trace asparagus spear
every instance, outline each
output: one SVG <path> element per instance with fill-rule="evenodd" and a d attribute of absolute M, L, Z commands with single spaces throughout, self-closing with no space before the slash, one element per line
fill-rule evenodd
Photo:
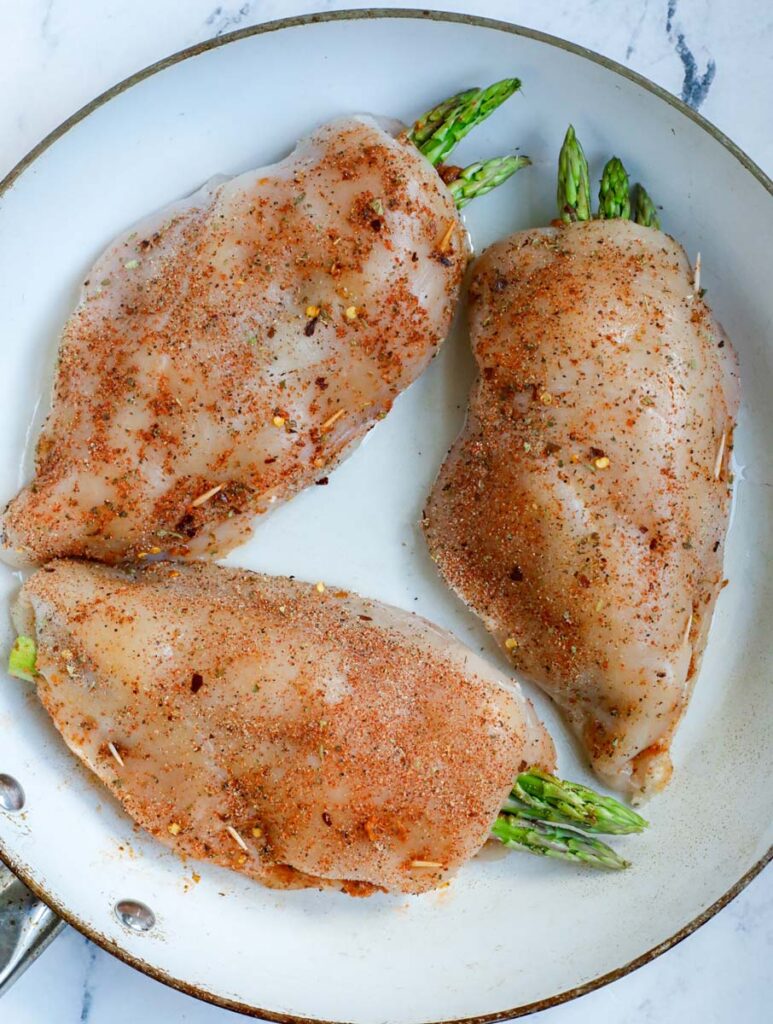
<path fill-rule="evenodd" d="M 637 183 L 634 187 L 633 192 L 633 218 L 636 223 L 656 229 L 660 229 L 660 223 L 657 214 L 655 206 L 649 195 L 641 184 Z"/>
<path fill-rule="evenodd" d="M 606 219 L 612 219 L 616 218 L 629 219 L 631 210 L 629 194 L 629 181 L 627 173 L 620 159 L 613 156 L 605 165 L 600 182 L 599 201 L 599 218 Z"/>
<path fill-rule="evenodd" d="M 647 821 L 635 812 L 614 798 L 602 795 L 580 784 L 561 780 L 537 768 L 531 768 L 517 777 L 510 796 L 503 809 L 524 818 L 563 824 L 588 832 L 620 835 L 641 832 L 647 827 Z"/>
<path fill-rule="evenodd" d="M 436 166 L 443 162 L 463 137 L 479 124 L 520 88 L 521 81 L 512 77 L 493 84 L 485 89 L 469 90 L 443 102 L 420 117 L 409 135 L 423 154 Z M 427 138 L 426 131 L 430 125 L 434 129 Z"/>
<path fill-rule="evenodd" d="M 501 812 L 492 827 L 492 834 L 506 846 L 545 856 L 586 864 L 592 868 L 619 870 L 629 866 L 629 862 L 620 857 L 614 850 L 599 840 L 562 826 L 530 820 Z"/>
<path fill-rule="evenodd" d="M 590 190 L 588 164 L 581 146 L 576 137 L 573 126 L 569 124 L 559 156 L 558 171 L 557 201 L 561 218 L 566 223 L 589 220 L 591 216 L 590 203 Z"/>
<path fill-rule="evenodd" d="M 458 209 L 462 208 L 474 198 L 490 191 L 505 181 L 518 170 L 531 164 L 529 157 L 514 155 L 494 158 L 487 161 L 474 163 L 462 170 L 458 178 L 451 182 L 448 186 Z"/>
<path fill-rule="evenodd" d="M 31 637 L 19 635 L 16 639 L 10 652 L 8 664 L 8 671 L 11 676 L 33 683 L 36 669 L 36 663 L 37 651 L 35 642 Z"/>
<path fill-rule="evenodd" d="M 407 137 L 419 148 L 425 143 L 452 112 L 478 95 L 481 90 L 477 86 L 458 93 L 442 102 L 435 107 L 421 115 L 416 121 Z"/>

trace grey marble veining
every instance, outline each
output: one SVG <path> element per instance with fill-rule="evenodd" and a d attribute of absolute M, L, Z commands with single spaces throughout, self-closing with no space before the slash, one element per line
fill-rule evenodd
<path fill-rule="evenodd" d="M 246 2 L 235 8 L 218 5 L 205 20 L 205 24 L 213 29 L 211 35 L 218 37 L 227 32 L 232 31 L 244 23 L 255 23 L 249 18 L 254 6 L 254 2 Z"/>
<path fill-rule="evenodd" d="M 705 100 L 716 73 L 716 62 L 712 57 L 707 58 L 706 68 L 702 75 L 699 71 L 696 59 L 686 40 L 686 36 L 678 20 L 678 0 L 667 0 L 666 33 L 682 63 L 684 70 L 684 77 L 681 92 L 681 99 L 697 111 Z"/>
<path fill-rule="evenodd" d="M 77 0 L 27 0 L 22 4 L 7 5 L 3 18 L 2 46 L 11 58 L 0 62 L 0 94 L 3 100 L 3 132 L 0 136 L 0 168 L 8 169 L 41 137 L 99 92 L 147 64 L 181 48 L 240 27 L 311 10 L 338 9 L 365 6 L 363 0 L 197 0 Z M 764 129 L 773 63 L 773 8 L 764 0 L 740 0 L 734 4 L 704 0 L 559 0 L 539 5 L 530 0 L 432 0 L 435 8 L 486 14 L 564 36 L 631 66 L 691 103 L 729 135 L 765 168 L 773 165 L 773 135 Z M 382 6 L 411 6 L 382 0 Z"/>
<path fill-rule="evenodd" d="M 27 0 L 3 6 L 0 52 L 0 177 L 8 171 L 39 139 L 96 94 L 140 68 L 176 50 L 247 25 L 307 11 L 367 6 L 335 0 L 82 0 Z M 538 28 L 595 49 L 648 76 L 703 113 L 731 137 L 769 173 L 773 172 L 773 143 L 769 115 L 773 81 L 773 8 L 767 0 L 741 0 L 732 4 L 708 0 L 560 0 L 539 4 L 522 0 L 434 0 L 432 8 L 483 14 Z M 768 871 L 699 931 L 655 961 L 597 992 L 529 1018 L 537 1024 L 679 1024 L 683 1022 L 760 1024 L 771 1019 L 769 992 L 773 978 L 773 871 Z M 67 930 L 0 1003 L 1 1024 L 177 1024 L 223 1024 L 243 1018 L 188 998 L 142 976 L 101 951 L 73 931 Z M 380 7 L 411 5 L 379 0 Z M 643 907 L 641 913 L 657 913 L 657 908 Z"/>

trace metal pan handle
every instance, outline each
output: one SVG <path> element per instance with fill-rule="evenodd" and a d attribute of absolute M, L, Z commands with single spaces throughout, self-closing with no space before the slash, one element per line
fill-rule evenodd
<path fill-rule="evenodd" d="M 0 862 L 0 996 L 9 988 L 46 947 L 65 925 L 60 919 Z"/>

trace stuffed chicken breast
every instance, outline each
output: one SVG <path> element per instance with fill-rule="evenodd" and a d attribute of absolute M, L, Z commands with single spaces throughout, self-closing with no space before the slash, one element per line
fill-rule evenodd
<path fill-rule="evenodd" d="M 689 700 L 718 594 L 723 586 L 722 556 L 729 515 L 728 461 L 738 400 L 733 351 L 700 294 L 682 247 L 657 229 L 617 218 L 573 223 L 519 233 L 491 247 L 476 265 L 470 291 L 470 332 L 480 375 L 471 395 L 467 423 L 442 468 L 426 508 L 425 528 L 431 554 L 444 578 L 485 622 L 517 669 L 535 681 L 560 704 L 585 747 L 596 772 L 609 785 L 637 797 L 660 789 L 672 773 L 668 747 Z"/>
<path fill-rule="evenodd" d="M 36 679 L 39 696 L 70 749 L 98 776 L 138 824 L 177 852 L 230 867 L 271 886 L 335 885 L 358 895 L 378 889 L 417 893 L 436 887 L 485 843 L 519 772 L 533 764 L 552 771 L 555 748 L 528 701 L 503 676 L 449 635 L 414 615 L 336 590 L 204 564 L 158 564 L 130 571 L 74 561 L 58 561 L 37 572 L 23 587 L 14 612 L 17 629 L 36 645 Z"/>

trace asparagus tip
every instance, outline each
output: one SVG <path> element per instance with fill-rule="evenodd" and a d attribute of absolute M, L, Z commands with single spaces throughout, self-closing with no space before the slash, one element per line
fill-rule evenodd
<path fill-rule="evenodd" d="M 424 113 L 416 120 L 408 133 L 408 137 L 418 148 L 429 139 L 439 126 L 450 113 L 462 104 L 472 99 L 480 93 L 480 88 L 476 86 L 461 91 L 448 98 Z"/>
<path fill-rule="evenodd" d="M 591 832 L 623 835 L 642 832 L 648 825 L 647 820 L 617 799 L 599 793 L 587 786 L 560 779 L 537 767 L 533 767 L 517 776 L 506 807 L 525 817 L 565 824 Z"/>
<path fill-rule="evenodd" d="M 590 189 L 588 165 L 581 145 L 575 134 L 574 126 L 570 124 L 567 129 L 559 155 L 557 186 L 557 203 L 561 219 L 566 223 L 589 220 L 591 215 L 590 206 Z"/>
<path fill-rule="evenodd" d="M 632 217 L 636 223 L 659 230 L 660 228 L 660 222 L 655 205 L 644 187 L 641 183 L 637 183 L 634 187 L 632 197 Z"/>
<path fill-rule="evenodd" d="M 618 157 L 613 156 L 606 163 L 600 180 L 598 217 L 602 219 L 629 219 L 631 210 L 628 175 L 622 162 Z"/>
<path fill-rule="evenodd" d="M 503 183 L 519 170 L 532 164 L 528 156 L 510 155 L 474 163 L 463 169 L 448 186 L 458 209 L 462 209 L 473 199 L 489 192 Z"/>
<path fill-rule="evenodd" d="M 521 81 L 517 78 L 508 78 L 494 83 L 484 89 L 467 90 L 445 100 L 417 120 L 409 136 L 429 161 L 436 166 L 444 161 L 455 147 L 470 131 L 484 120 L 521 87 Z"/>
<path fill-rule="evenodd" d="M 573 829 L 550 823 L 525 819 L 515 815 L 501 813 L 492 827 L 492 834 L 506 846 L 535 854 L 582 864 L 598 869 L 621 870 L 630 866 L 630 862 L 623 858 L 604 842 Z"/>

